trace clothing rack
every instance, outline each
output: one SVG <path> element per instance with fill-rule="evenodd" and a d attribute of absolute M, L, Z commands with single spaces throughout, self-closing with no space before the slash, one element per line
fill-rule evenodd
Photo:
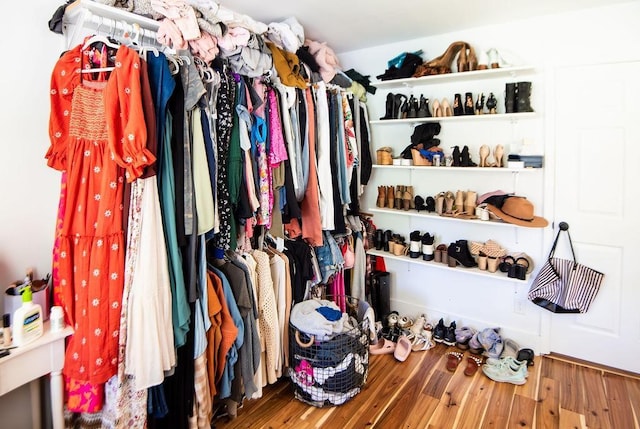
<path fill-rule="evenodd" d="M 63 33 L 65 37 L 65 44 L 67 48 L 74 46 L 82 42 L 82 38 L 91 34 L 100 34 L 113 37 L 122 41 L 125 33 L 137 35 L 139 45 L 144 46 L 154 47 L 166 53 L 174 53 L 170 49 L 156 41 L 156 34 L 160 25 L 158 21 L 114 7 L 88 0 L 78 0 L 67 7 L 63 20 Z"/>

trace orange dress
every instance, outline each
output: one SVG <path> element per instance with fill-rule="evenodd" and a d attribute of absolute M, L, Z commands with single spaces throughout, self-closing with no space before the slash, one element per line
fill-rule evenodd
<path fill-rule="evenodd" d="M 48 166 L 67 173 L 66 203 L 55 256 L 59 263 L 58 288 L 67 319 L 76 330 L 68 343 L 63 373 L 72 381 L 97 385 L 105 382 L 117 372 L 118 342 L 123 285 L 125 248 L 122 217 L 124 180 L 132 181 L 141 175 L 144 167 L 154 162 L 155 158 L 146 148 L 146 134 L 140 90 L 140 60 L 136 52 L 124 46 L 119 47 L 115 56 L 115 68 L 106 80 L 92 80 L 93 73 L 79 73 L 82 67 L 88 68 L 88 52 L 77 46 L 61 56 L 52 73 L 50 96 L 51 100 L 50 133 L 51 145 L 46 155 Z M 95 408 L 77 403 L 72 404 L 70 398 L 69 407 L 74 411 Z"/>

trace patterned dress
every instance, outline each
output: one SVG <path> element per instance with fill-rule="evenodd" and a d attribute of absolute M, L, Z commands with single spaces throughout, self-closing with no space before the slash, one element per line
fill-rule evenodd
<path fill-rule="evenodd" d="M 67 173 L 67 187 L 65 209 L 56 252 L 59 284 L 54 286 L 59 292 L 67 318 L 75 330 L 66 349 L 64 373 L 68 381 L 67 386 L 76 386 L 77 392 L 69 391 L 68 407 L 71 411 L 94 412 L 102 407 L 86 392 L 99 392 L 98 386 L 117 373 L 118 343 L 124 272 L 123 191 L 125 176 L 129 183 L 141 175 L 144 167 L 154 162 L 155 158 L 146 148 L 146 133 L 140 92 L 140 60 L 136 52 L 122 45 L 115 53 L 114 68 L 107 79 L 100 80 L 102 73 L 80 73 L 81 68 L 89 68 L 90 50 L 78 46 L 64 53 L 54 68 L 51 83 L 50 147 L 46 155 L 50 167 Z"/>

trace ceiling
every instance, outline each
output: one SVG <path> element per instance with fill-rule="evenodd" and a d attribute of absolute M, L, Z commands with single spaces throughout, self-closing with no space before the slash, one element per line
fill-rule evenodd
<path fill-rule="evenodd" d="M 305 30 L 305 37 L 326 43 L 336 52 L 340 53 L 395 42 L 451 32 L 486 25 L 497 24 L 544 15 L 627 2 L 630 0 L 465 0 L 403 0 L 399 2 L 384 0 L 318 0 L 314 1 L 286 0 L 257 1 L 253 0 L 219 0 L 220 4 L 264 23 L 277 22 L 294 15 Z"/>

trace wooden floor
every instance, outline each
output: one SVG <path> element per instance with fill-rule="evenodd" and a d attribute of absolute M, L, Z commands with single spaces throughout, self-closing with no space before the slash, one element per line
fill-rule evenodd
<path fill-rule="evenodd" d="M 527 384 L 520 386 L 495 382 L 486 377 L 480 369 L 472 378 L 464 375 L 465 357 L 454 373 L 446 369 L 446 351 L 457 349 L 439 345 L 432 350 L 412 353 L 404 364 L 394 360 L 393 355 L 371 356 L 369 378 L 362 392 L 339 407 L 316 408 L 295 400 L 291 383 L 285 380 L 264 389 L 263 398 L 245 402 L 236 419 L 228 422 L 225 416 L 214 421 L 215 429 L 246 428 L 332 428 L 340 429 L 359 428 L 457 428 L 462 429 L 485 428 L 587 428 L 640 429 L 640 378 L 551 357 L 537 357 L 534 367 L 530 367 Z"/>

